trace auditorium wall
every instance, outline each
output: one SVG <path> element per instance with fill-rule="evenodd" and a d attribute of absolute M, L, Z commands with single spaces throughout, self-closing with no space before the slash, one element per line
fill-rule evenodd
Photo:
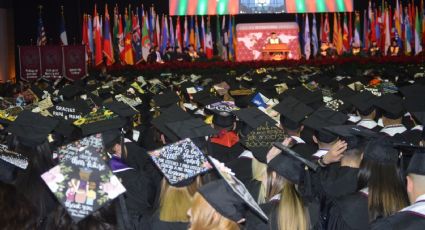
<path fill-rule="evenodd" d="M 9 79 L 14 79 L 16 74 L 15 69 L 15 53 L 14 46 L 15 48 L 14 25 L 14 18 L 12 9 L 0 8 L 0 34 L 3 36 L 0 36 L 0 82 L 5 82 Z"/>

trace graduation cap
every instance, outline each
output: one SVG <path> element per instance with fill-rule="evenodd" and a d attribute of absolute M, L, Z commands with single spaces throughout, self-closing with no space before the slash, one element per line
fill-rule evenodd
<path fill-rule="evenodd" d="M 217 92 L 218 94 L 222 96 L 226 94 L 230 88 L 230 87 L 227 82 L 224 81 L 220 83 L 213 86 L 213 87 Z"/>
<path fill-rule="evenodd" d="M 394 149 L 393 140 L 388 136 L 382 136 L 380 137 L 370 141 L 366 146 L 365 150 L 364 151 L 364 159 L 366 160 L 370 160 L 378 163 L 385 164 L 396 164 L 398 160 L 399 151 L 395 148 Z"/>
<path fill-rule="evenodd" d="M 421 175 L 425 175 L 425 146 L 409 145 L 402 144 L 397 146 L 401 148 L 406 149 L 413 150 L 414 153 L 407 168 L 406 173 L 407 174 L 411 173 L 414 174 Z"/>
<path fill-rule="evenodd" d="M 222 100 L 210 94 L 208 91 L 204 90 L 204 91 L 199 92 L 193 95 L 192 98 L 193 98 L 192 101 L 200 105 L 201 106 L 206 106 L 218 102 Z"/>
<path fill-rule="evenodd" d="M 321 107 L 312 114 L 305 120 L 303 122 L 304 125 L 316 131 L 315 136 L 320 140 L 318 141 L 329 143 L 335 140 L 336 136 L 330 133 L 323 129 L 325 127 L 338 125 L 342 125 L 348 120 L 348 116 L 342 113 L 333 110 L 326 107 Z"/>
<path fill-rule="evenodd" d="M 412 84 L 414 85 L 405 86 L 400 88 L 399 91 L 402 93 L 405 98 L 421 98 L 425 97 L 425 86 L 420 84 Z"/>
<path fill-rule="evenodd" d="M 291 96 L 288 96 L 283 99 L 279 104 L 273 107 L 273 109 L 281 114 L 281 118 L 280 119 L 283 126 L 284 127 L 293 130 L 298 128 L 299 127 L 299 123 L 306 118 L 309 114 L 313 113 L 314 110 L 308 106 Z"/>
<path fill-rule="evenodd" d="M 49 109 L 49 111 L 52 115 L 52 116 L 61 118 L 65 120 L 68 120 L 73 121 L 79 119 L 83 116 L 90 112 L 90 108 L 89 107 L 83 100 L 79 99 L 80 100 L 67 101 L 63 101 Z"/>
<path fill-rule="evenodd" d="M 326 127 L 324 128 L 325 130 L 337 135 L 342 139 L 347 142 L 347 149 L 361 148 L 364 147 L 366 139 L 367 140 L 371 140 L 372 138 L 376 138 L 380 136 L 379 134 L 369 129 L 360 126 L 352 125 L 340 125 L 342 126 L 338 126 Z"/>
<path fill-rule="evenodd" d="M 375 101 L 375 106 L 379 108 L 383 111 L 383 116 L 384 116 L 390 119 L 396 119 L 402 117 L 404 110 L 403 106 L 403 102 L 401 98 L 393 94 L 386 94 L 379 98 Z"/>
<path fill-rule="evenodd" d="M 193 182 L 193 178 L 200 174 L 207 172 L 209 169 L 207 165 L 208 160 L 202 151 L 188 138 L 185 139 L 152 151 L 148 152 L 153 161 L 164 175 L 164 176 L 171 185 L 177 187 L 186 186 Z"/>
<path fill-rule="evenodd" d="M 174 122 L 187 120 L 192 118 L 189 114 L 184 111 L 179 107 L 176 105 L 170 106 L 172 107 L 167 108 L 162 111 L 161 115 L 155 118 L 151 121 L 152 125 L 156 128 L 168 138 L 171 140 L 177 140 L 179 139 L 177 135 L 168 128 L 167 128 L 166 124 Z"/>
<path fill-rule="evenodd" d="M 21 143 L 27 145 L 31 146 L 35 146 L 42 143 L 46 140 L 48 135 L 55 129 L 59 122 L 59 121 L 52 118 L 45 117 L 39 114 L 33 113 L 27 110 L 23 110 L 18 116 L 15 121 L 11 123 L 7 129 L 7 131 L 17 136 Z"/>
<path fill-rule="evenodd" d="M 255 129 L 250 132 L 241 142 L 245 147 L 252 151 L 257 160 L 261 162 L 267 162 L 266 156 L 269 151 L 272 147 L 274 142 L 279 141 L 283 141 L 286 137 L 283 130 L 272 124 L 267 122 L 259 126 Z"/>
<path fill-rule="evenodd" d="M 218 132 L 209 125 L 205 123 L 202 119 L 198 118 L 194 118 L 196 119 L 190 119 L 186 120 L 167 123 L 166 126 L 169 129 L 179 138 L 177 139 L 171 139 L 172 142 L 179 140 L 187 138 L 195 138 L 208 136 L 217 134 Z"/>
<path fill-rule="evenodd" d="M 247 108 L 234 111 L 233 112 L 238 118 L 249 126 L 254 129 L 263 124 L 267 122 L 272 125 L 276 124 L 276 121 L 271 118 L 266 114 L 257 108 L 255 107 L 250 107 L 252 108 Z"/>
<path fill-rule="evenodd" d="M 356 107 L 360 114 L 367 115 L 369 115 L 373 110 L 375 102 L 377 98 L 376 96 L 371 93 L 367 91 L 363 91 L 363 92 L 356 94 L 348 98 L 347 100 Z"/>
<path fill-rule="evenodd" d="M 28 164 L 28 159 L 24 156 L 19 153 L 9 150 L 9 148 L 5 145 L 0 144 L 0 159 L 8 163 L 25 170 L 27 168 Z"/>
<path fill-rule="evenodd" d="M 169 91 L 161 94 L 158 94 L 153 97 L 153 101 L 154 101 L 156 106 L 161 108 L 164 107 L 168 107 L 172 105 L 177 103 L 179 101 L 179 97 L 177 95 L 174 91 Z"/>
<path fill-rule="evenodd" d="M 231 113 L 231 112 L 239 109 L 235 104 L 233 101 L 222 101 L 211 104 L 208 105 L 204 108 L 214 113 L 218 113 L 223 112 Z"/>
<path fill-rule="evenodd" d="M 108 130 L 121 128 L 125 126 L 127 122 L 117 114 L 105 108 L 101 108 L 93 111 L 81 118 L 73 122 L 73 124 L 81 129 L 83 136 L 85 136 L 96 133 L 100 133 Z"/>
<path fill-rule="evenodd" d="M 207 201 L 212 207 L 225 217 L 236 222 L 238 222 L 245 218 L 246 208 L 247 207 L 267 223 L 268 217 L 262 210 L 247 189 L 243 183 L 232 174 L 223 169 L 220 162 L 209 156 L 210 161 L 217 170 L 222 179 L 211 182 L 201 187 L 198 191 Z"/>
<path fill-rule="evenodd" d="M 131 117 L 135 116 L 139 112 L 132 107 L 122 102 L 114 101 L 113 102 L 105 103 L 104 106 L 107 109 L 120 116 L 124 118 Z"/>
<path fill-rule="evenodd" d="M 83 89 L 82 88 L 78 86 L 73 84 L 70 84 L 65 86 L 59 91 L 59 95 L 62 95 L 64 100 L 68 100 L 72 99 L 77 96 L 81 94 L 83 91 Z"/>
<path fill-rule="evenodd" d="M 96 134 L 59 148 L 60 158 L 60 163 L 48 171 L 41 175 L 41 177 L 60 203 L 63 205 L 74 222 L 78 222 L 99 209 L 126 191 L 126 190 L 119 180 L 112 172 L 102 157 L 104 150 L 102 146 L 102 139 L 101 134 Z"/>
<path fill-rule="evenodd" d="M 323 102 L 322 100 L 323 96 L 321 91 L 319 90 L 311 91 L 306 88 L 302 86 L 300 86 L 293 89 L 288 90 L 282 94 L 281 93 L 280 99 L 282 99 L 286 96 L 292 96 L 307 105 L 312 104 L 318 104 Z"/>

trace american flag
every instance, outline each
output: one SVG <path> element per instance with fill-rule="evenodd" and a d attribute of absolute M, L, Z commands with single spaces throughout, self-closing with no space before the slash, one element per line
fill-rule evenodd
<path fill-rule="evenodd" d="M 47 41 L 47 39 L 43 23 L 41 13 L 41 11 L 40 11 L 38 23 L 38 31 L 37 44 L 38 46 L 42 46 L 46 45 Z"/>

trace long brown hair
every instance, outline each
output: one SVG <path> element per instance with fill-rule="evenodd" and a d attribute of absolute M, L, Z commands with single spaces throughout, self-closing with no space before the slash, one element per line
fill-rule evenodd
<path fill-rule="evenodd" d="M 269 169 L 268 171 L 267 188 L 267 197 L 269 201 L 273 196 L 280 194 L 281 196 L 278 207 L 277 212 L 278 213 L 277 217 L 278 229 L 281 230 L 287 230 L 291 229 L 298 230 L 305 230 L 309 229 L 309 216 L 302 199 L 301 196 L 297 190 L 295 185 L 283 177 Z"/>
<path fill-rule="evenodd" d="M 188 222 L 189 220 L 187 212 L 191 206 L 193 196 L 201 184 L 199 176 L 194 182 L 187 186 L 181 187 L 176 187 L 172 186 L 164 179 L 162 180 L 160 196 L 159 213 L 159 218 L 161 221 L 172 222 Z"/>
<path fill-rule="evenodd" d="M 371 222 L 378 218 L 390 216 L 391 215 L 405 207 L 409 204 L 407 193 L 404 185 L 403 178 L 400 171 L 395 164 L 382 164 L 364 159 L 361 164 L 359 174 L 359 190 L 368 187 L 368 201 L 369 221 Z"/>
<path fill-rule="evenodd" d="M 203 196 L 198 193 L 197 192 L 194 196 L 191 210 L 190 215 L 191 213 L 191 221 L 189 230 L 238 230 L 240 229 L 239 225 L 235 222 L 223 216 L 214 209 L 203 197 Z"/>

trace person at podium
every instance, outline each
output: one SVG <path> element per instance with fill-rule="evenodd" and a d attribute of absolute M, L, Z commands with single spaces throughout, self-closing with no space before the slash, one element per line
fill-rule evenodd
<path fill-rule="evenodd" d="M 279 44 L 283 43 L 281 41 L 275 32 L 272 32 L 270 37 L 268 39 L 267 43 L 270 44 Z"/>

